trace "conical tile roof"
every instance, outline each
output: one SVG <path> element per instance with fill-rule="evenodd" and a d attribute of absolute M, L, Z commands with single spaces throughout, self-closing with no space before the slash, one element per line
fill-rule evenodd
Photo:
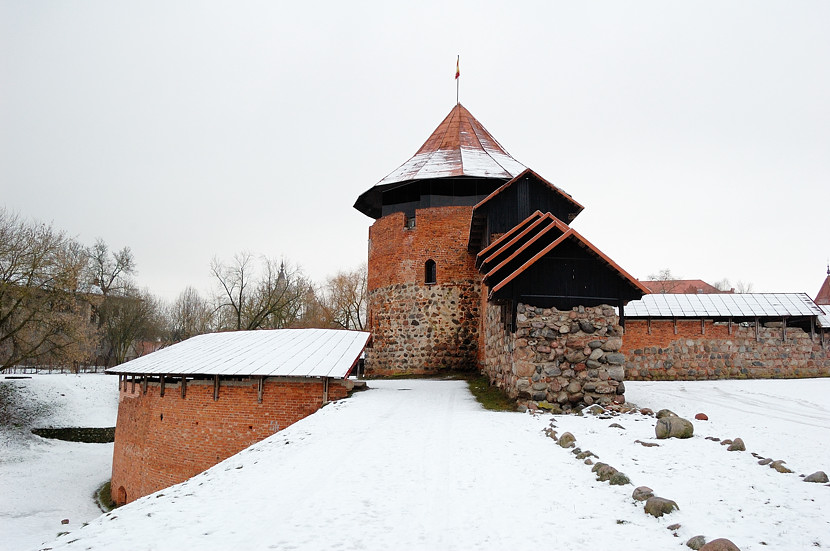
<path fill-rule="evenodd" d="M 514 159 L 464 106 L 457 104 L 412 158 L 379 182 L 379 186 L 415 180 L 461 176 L 510 179 L 520 174 L 526 167 Z"/>
<path fill-rule="evenodd" d="M 822 305 L 830 305 L 830 267 L 828 267 L 827 276 L 820 289 L 815 299 L 815 303 Z"/>

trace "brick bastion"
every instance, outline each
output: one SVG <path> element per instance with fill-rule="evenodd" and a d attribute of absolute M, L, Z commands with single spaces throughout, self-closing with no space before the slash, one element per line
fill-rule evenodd
<path fill-rule="evenodd" d="M 326 401 L 348 396 L 350 381 L 341 379 L 328 380 L 308 378 L 269 377 L 262 380 L 261 386 L 258 378 L 222 379 L 217 386 L 213 378 L 202 380 L 187 380 L 183 392 L 181 378 L 163 380 L 120 376 L 118 417 L 116 427 L 111 488 L 113 499 L 121 505 L 185 480 L 319 410 Z"/>

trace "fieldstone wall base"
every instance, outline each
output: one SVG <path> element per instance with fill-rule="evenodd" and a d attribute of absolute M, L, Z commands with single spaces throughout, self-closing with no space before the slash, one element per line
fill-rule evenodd
<path fill-rule="evenodd" d="M 577 307 L 569 311 L 518 304 L 514 332 L 506 331 L 502 308 L 488 303 L 486 312 L 485 333 L 485 371 L 491 382 L 520 403 L 529 407 L 560 408 L 565 411 L 594 404 L 606 405 L 624 402 L 624 372 L 625 356 L 619 352 L 622 346 L 622 331 L 613 308 L 606 305 L 594 307 Z"/>

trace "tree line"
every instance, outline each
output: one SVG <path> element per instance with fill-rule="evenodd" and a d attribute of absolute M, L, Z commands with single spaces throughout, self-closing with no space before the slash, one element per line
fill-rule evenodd
<path fill-rule="evenodd" d="M 170 304 L 138 286 L 135 280 L 137 265 L 129 246 L 113 251 L 102 238 L 89 247 L 49 224 L 31 222 L 0 207 L 0 371 L 18 365 L 77 367 L 83 365 L 116 365 L 144 353 L 207 332 L 305 327 L 364 329 L 366 314 L 366 265 L 340 272 L 318 285 L 305 276 L 300 266 L 242 251 L 226 262 L 215 257 L 208 265 L 216 287 L 208 296 L 188 285 Z"/>

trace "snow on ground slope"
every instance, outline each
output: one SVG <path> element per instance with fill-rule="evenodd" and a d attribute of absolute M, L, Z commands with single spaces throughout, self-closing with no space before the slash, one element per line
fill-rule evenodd
<path fill-rule="evenodd" d="M 118 399 L 117 378 L 100 374 L 69 375 L 54 374 L 50 375 L 34 375 L 28 379 L 0 379 L 0 511 L 0 551 L 14 551 L 33 548 L 55 537 L 60 532 L 77 528 L 101 514 L 92 497 L 93 492 L 111 477 L 113 445 L 67 442 L 31 435 L 30 428 L 59 427 L 111 427 L 115 425 Z M 69 519 L 69 525 L 61 525 L 61 519 Z"/>
<path fill-rule="evenodd" d="M 129 550 L 228 549 L 406 549 L 607 548 L 648 550 L 686 549 L 682 543 L 695 534 L 731 538 L 742 550 L 830 548 L 830 488 L 759 466 L 748 452 L 730 452 L 703 436 L 744 437 L 750 451 L 757 450 L 806 471 L 830 469 L 826 444 L 830 416 L 823 398 L 804 406 L 804 396 L 830 396 L 830 379 L 814 381 L 769 381 L 770 388 L 753 381 L 700 383 L 629 383 L 630 394 L 643 406 L 672 408 L 684 416 L 705 409 L 713 420 L 697 425 L 696 437 L 685 441 L 660 441 L 658 447 L 644 448 L 633 440 L 654 441 L 654 418 L 628 414 L 613 419 L 486 412 L 477 405 L 461 381 L 371 381 L 372 389 L 329 406 L 192 479 L 122 507 L 47 545 L 53 549 Z M 636 485 L 645 484 L 680 504 L 681 510 L 657 520 L 647 515 L 629 498 L 634 486 L 610 486 L 596 481 L 589 468 L 542 432 L 553 419 L 559 431 L 572 430 L 579 445 L 628 474 Z M 676 535 L 666 527 L 681 522 Z M 791 438 L 788 446 L 776 447 L 781 439 Z M 616 421 L 626 429 L 609 428 Z M 799 397 L 795 404 L 784 396 Z"/>

